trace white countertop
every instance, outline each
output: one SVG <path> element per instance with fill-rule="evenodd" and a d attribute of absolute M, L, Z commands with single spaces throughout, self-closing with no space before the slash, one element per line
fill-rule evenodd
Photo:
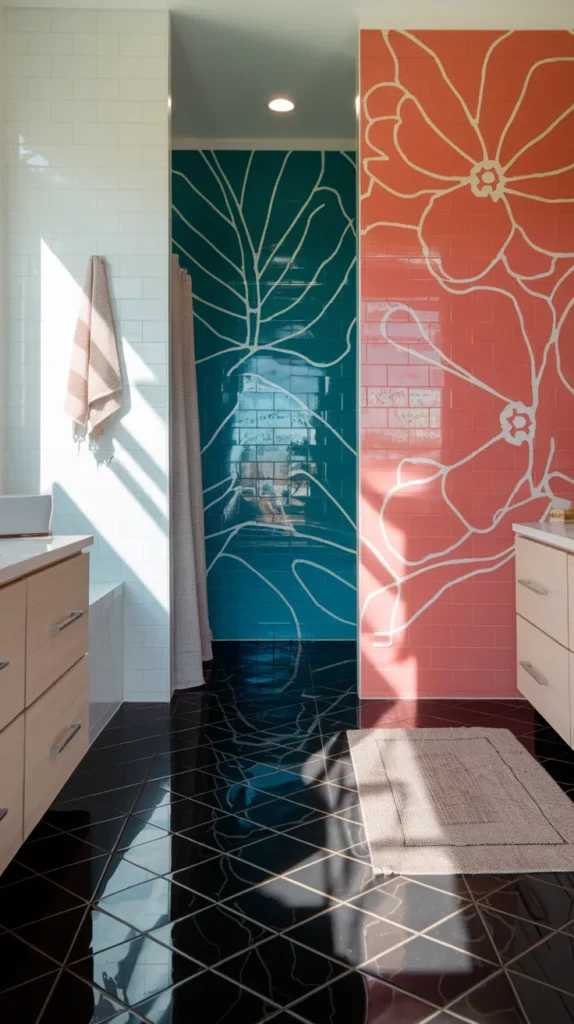
<path fill-rule="evenodd" d="M 554 522 L 513 524 L 513 529 L 516 534 L 538 541 L 542 543 L 574 553 L 574 522 L 568 522 L 552 521 Z"/>
<path fill-rule="evenodd" d="M 80 535 L 76 536 L 55 536 L 43 538 L 32 538 L 0 539 L 0 584 L 4 584 L 36 571 L 79 552 L 93 544 L 93 537 L 89 535 Z"/>

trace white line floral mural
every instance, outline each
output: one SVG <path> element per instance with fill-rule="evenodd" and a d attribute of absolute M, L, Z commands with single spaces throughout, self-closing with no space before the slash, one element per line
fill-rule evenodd
<path fill-rule="evenodd" d="M 215 636 L 221 639 L 348 639 L 356 635 L 356 529 L 355 525 L 356 407 L 356 302 L 355 157 L 345 152 L 179 151 L 173 157 L 173 247 L 192 277 L 204 479 L 211 618 Z"/>
<path fill-rule="evenodd" d="M 571 32 L 366 32 L 361 39 L 361 380 L 362 692 L 384 696 L 515 695 L 513 522 L 542 519 L 552 504 L 571 505 L 574 489 L 574 36 Z"/>

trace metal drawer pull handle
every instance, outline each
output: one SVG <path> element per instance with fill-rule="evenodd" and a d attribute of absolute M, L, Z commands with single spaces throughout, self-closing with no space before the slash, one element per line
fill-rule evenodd
<path fill-rule="evenodd" d="M 78 620 L 82 617 L 84 613 L 83 610 L 76 610 L 71 612 L 69 616 L 61 622 L 50 627 L 50 634 L 58 634 Z"/>
<path fill-rule="evenodd" d="M 2 661 L 4 662 L 0 662 L 0 671 L 1 671 L 9 667 L 10 663 L 9 661 Z"/>
<path fill-rule="evenodd" d="M 538 685 L 548 687 L 549 683 L 548 679 L 539 672 L 530 662 L 524 661 L 520 661 L 519 663 L 522 668 L 536 681 Z"/>
<path fill-rule="evenodd" d="M 0 821 L 2 821 L 8 814 L 8 809 L 6 808 L 0 808 Z"/>
<path fill-rule="evenodd" d="M 519 578 L 517 581 L 519 584 L 539 595 L 543 596 L 547 596 L 549 592 L 548 589 L 541 584 L 529 579 Z"/>
<path fill-rule="evenodd" d="M 61 746 L 50 748 L 50 754 L 55 755 L 62 753 L 67 746 L 82 728 L 82 722 L 73 722 L 70 726 L 70 732 L 68 736 Z"/>

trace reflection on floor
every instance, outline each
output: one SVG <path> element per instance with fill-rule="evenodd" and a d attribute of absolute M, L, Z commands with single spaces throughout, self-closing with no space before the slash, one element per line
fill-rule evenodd
<path fill-rule="evenodd" d="M 262 1020 L 283 1024 L 402 1024 L 471 1022 L 557 1024 L 574 1020 L 574 875 L 374 878 L 371 873 L 345 734 L 348 727 L 486 725 L 510 728 L 567 791 L 574 778 L 574 753 L 522 702 L 358 703 L 355 694 L 354 644 L 309 645 L 219 644 L 210 688 L 178 696 L 171 705 L 125 705 L 111 722 L 0 881 L 0 1021 L 22 1024 L 137 1024 L 253 1024 Z"/>

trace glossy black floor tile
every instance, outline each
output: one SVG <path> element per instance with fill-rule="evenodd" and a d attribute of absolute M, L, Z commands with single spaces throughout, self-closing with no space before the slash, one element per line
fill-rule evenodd
<path fill-rule="evenodd" d="M 137 751 L 141 742 L 145 742 L 151 738 L 159 743 L 165 731 L 165 720 L 147 725 L 128 725 L 114 726 L 116 715 L 92 744 L 91 750 L 108 752 L 110 748 L 122 746 L 129 747 Z"/>
<path fill-rule="evenodd" d="M 339 852 L 347 850 L 351 847 L 356 845 L 364 840 L 364 830 L 362 825 L 331 815 L 326 815 L 311 822 L 291 828 L 285 833 L 285 837 L 289 836 L 313 845 L 321 849 L 325 849 L 332 852 Z"/>
<path fill-rule="evenodd" d="M 155 817 L 151 811 L 142 813 L 146 816 L 132 815 L 126 816 L 124 826 L 115 843 L 115 850 L 126 851 L 156 840 L 169 837 L 170 829 L 158 825 L 156 819 L 160 818 L 163 810 L 165 821 L 171 820 L 170 812 L 165 816 L 166 808 L 156 808 L 157 813 Z"/>
<path fill-rule="evenodd" d="M 200 825 L 207 825 L 222 820 L 228 813 L 191 800 L 179 798 L 173 802 L 161 803 L 155 807 L 144 810 L 136 810 L 133 817 L 155 824 L 154 812 L 165 816 L 163 825 L 156 826 L 172 833 L 184 834 L 190 829 Z"/>
<path fill-rule="evenodd" d="M 244 814 L 251 810 L 261 807 L 273 798 L 268 795 L 260 793 L 247 786 L 236 786 L 230 787 L 222 786 L 218 789 L 206 787 L 201 793 L 186 793 L 187 786 L 179 786 L 179 777 L 175 777 L 174 783 L 181 795 L 186 795 L 191 799 L 201 804 L 225 813 Z"/>
<path fill-rule="evenodd" d="M 272 834 L 270 838 L 251 843 L 235 850 L 234 857 L 238 858 L 245 862 L 261 868 L 271 874 L 280 875 L 290 871 L 297 867 L 302 867 L 325 856 L 325 851 L 284 833 L 284 834 Z"/>
<path fill-rule="evenodd" d="M 26 843 L 30 843 L 53 836 L 59 833 L 61 829 L 43 819 L 42 819 L 31 832 L 27 838 Z"/>
<path fill-rule="evenodd" d="M 53 960 L 37 950 L 32 949 L 15 934 L 4 932 L 0 937 L 0 992 L 29 982 L 55 971 L 58 965 Z"/>
<path fill-rule="evenodd" d="M 226 904 L 237 913 L 259 922 L 274 931 L 281 932 L 303 922 L 336 905 L 334 901 L 305 887 L 299 886 L 284 877 L 277 877 L 228 900 Z"/>
<path fill-rule="evenodd" d="M 282 743 L 275 737 L 269 738 L 263 737 L 260 741 L 244 739 L 240 740 L 228 737 L 223 740 L 218 740 L 215 746 L 217 751 L 229 757 L 238 758 L 244 757 L 257 759 L 263 757 L 272 758 L 272 763 L 286 764 L 292 760 L 296 760 L 306 753 L 297 746 L 296 751 L 294 743 Z M 320 749 L 320 739 L 312 743 L 310 749 L 315 750 Z"/>
<path fill-rule="evenodd" d="M 502 956 L 487 921 L 485 924 L 485 913 L 472 905 L 467 905 L 461 910 L 425 932 L 427 937 L 442 942 L 471 954 L 471 955 L 498 965 Z"/>
<path fill-rule="evenodd" d="M 244 988 L 240 987 L 218 974 L 209 971 L 205 971 L 190 980 L 169 989 L 139 1004 L 135 1009 L 151 1024 L 165 1024 L 178 1021 L 184 1022 L 197 1020 L 199 1010 L 211 1024 L 229 1024 L 232 1020 L 246 1024 L 257 1024 L 271 1016 L 278 1007 Z"/>
<path fill-rule="evenodd" d="M 208 905 L 209 901 L 199 894 L 177 884 L 166 878 L 155 877 L 149 880 L 96 900 L 97 907 L 130 925 L 139 932 L 146 932 L 176 919 L 187 915 Z"/>
<path fill-rule="evenodd" d="M 267 764 L 271 767 L 292 770 L 307 763 L 312 756 L 321 752 L 321 742 L 314 742 L 306 749 L 301 749 L 298 745 L 290 747 L 285 745 L 275 745 L 271 747 L 265 747 L 257 752 L 253 751 L 245 754 L 259 763 Z"/>
<path fill-rule="evenodd" d="M 239 894 L 269 879 L 270 873 L 253 864 L 230 855 L 218 855 L 197 865 L 174 873 L 171 877 L 175 883 L 205 897 L 212 902 L 222 901 Z M 176 897 L 178 905 L 184 899 L 179 892 Z"/>
<path fill-rule="evenodd" d="M 156 756 L 157 750 L 157 737 L 143 738 L 139 741 L 113 745 L 106 748 L 92 748 L 84 758 L 81 767 L 82 773 L 94 770 L 100 771 L 105 768 L 116 768 L 121 765 L 134 761 L 140 762 Z"/>
<path fill-rule="evenodd" d="M 0 893 L 3 888 L 34 877 L 37 873 L 21 864 L 14 859 L 6 868 L 0 877 Z"/>
<path fill-rule="evenodd" d="M 546 873 L 540 874 L 530 873 L 527 877 L 536 881 L 542 881 L 572 891 L 574 890 L 574 873 L 562 872 L 557 872 L 555 873 Z"/>
<path fill-rule="evenodd" d="M 339 905 L 285 933 L 287 938 L 300 943 L 329 957 L 336 959 L 348 967 L 357 968 L 379 955 L 411 938 L 413 934 L 404 928 L 366 913 L 348 905 Z"/>
<path fill-rule="evenodd" d="M 370 890 L 350 901 L 352 905 L 415 931 L 421 931 L 465 907 L 463 901 L 457 896 L 424 886 L 412 881 L 400 877 L 394 879 L 375 889 Z"/>
<path fill-rule="evenodd" d="M 305 778 L 297 771 L 279 770 L 270 770 L 264 766 L 259 766 L 262 773 L 265 769 L 267 773 L 256 779 L 248 779 L 246 783 L 261 793 L 274 797 L 281 797 L 285 799 L 293 799 L 300 804 L 299 796 L 307 793 L 318 784 Z"/>
<path fill-rule="evenodd" d="M 85 771 L 77 770 L 61 791 L 60 797 L 63 801 L 96 795 L 130 787 L 145 780 L 149 772 L 153 759 L 147 758 L 142 760 L 133 761 L 99 769 Z"/>
<path fill-rule="evenodd" d="M 359 804 L 349 808 L 337 810 L 336 815 L 337 817 L 360 824 L 362 823 L 362 812 Z"/>
<path fill-rule="evenodd" d="M 72 942 L 68 949 L 66 957 L 61 956 L 61 963 L 65 960 L 72 965 L 77 961 L 82 960 L 112 947 L 120 946 L 139 936 L 140 932 L 132 926 L 100 910 L 90 907 L 83 917 L 75 931 Z M 27 935 L 25 930 L 16 933 L 37 944 L 37 934 Z M 70 916 L 75 912 L 69 912 L 69 915 L 61 915 L 58 924 L 59 929 L 63 928 L 61 922 L 65 916 Z M 67 929 L 70 934 L 73 924 L 71 920 Z"/>
<path fill-rule="evenodd" d="M 168 807 L 172 804 L 181 802 L 183 799 L 180 794 L 173 793 L 166 789 L 157 779 L 153 781 L 145 783 L 138 792 L 136 799 L 129 809 L 136 816 L 144 815 L 147 811 L 162 807 Z"/>
<path fill-rule="evenodd" d="M 516 959 L 532 947 L 551 935 L 552 931 L 546 927 L 535 922 L 492 911 L 480 906 L 479 912 L 500 960 L 504 964 Z"/>
<path fill-rule="evenodd" d="M 463 950 L 458 950 L 422 936 L 417 936 L 372 960 L 362 969 L 368 974 L 442 1008 L 484 980 L 496 970 L 493 964 L 480 960 Z"/>
<path fill-rule="evenodd" d="M 67 829 L 74 838 L 80 839 L 100 849 L 107 851 L 112 851 L 127 827 L 127 823 L 126 816 L 123 815 L 100 822 L 91 823 L 72 829 Z"/>
<path fill-rule="evenodd" d="M 254 785 L 265 777 L 274 774 L 277 770 L 265 764 L 259 764 L 247 758 L 230 758 L 223 762 L 207 766 L 200 770 L 220 780 L 227 784 L 245 783 Z M 300 777 L 295 773 L 283 772 L 283 778 L 285 782 L 295 782 Z"/>
<path fill-rule="evenodd" d="M 98 890 L 110 862 L 110 857 L 107 853 L 102 855 L 58 869 L 47 872 L 45 876 L 46 880 L 60 886 L 83 900 L 90 901 Z"/>
<path fill-rule="evenodd" d="M 139 1017 L 128 1012 L 124 1006 L 109 993 L 90 985 L 68 971 L 64 971 L 58 979 L 54 987 L 39 1019 L 44 1024 L 62 1024 L 63 1019 L 73 1020 L 75 1024 L 139 1024 Z"/>
<path fill-rule="evenodd" d="M 437 1013 L 425 1019 L 425 1024 L 460 1024 L 461 1018 L 455 1017 L 447 1011 L 438 1011 Z"/>
<path fill-rule="evenodd" d="M 179 796 L 194 799 L 201 799 L 202 794 L 209 794 L 217 792 L 226 793 L 228 788 L 223 780 L 217 780 L 206 772 L 189 769 L 185 769 L 175 774 L 170 772 L 164 777 L 152 774 L 151 781 L 157 781 L 159 788 L 164 788 Z"/>
<path fill-rule="evenodd" d="M 574 1019 L 574 998 L 563 991 L 555 990 L 547 984 L 540 984 L 533 980 L 510 971 L 508 975 L 509 980 L 520 1001 L 521 1006 L 529 1024 L 570 1024 Z"/>
<path fill-rule="evenodd" d="M 292 871 L 288 876 L 293 881 L 313 889 L 337 900 L 348 900 L 380 884 L 380 876 L 375 876 L 369 864 L 338 854 L 332 854 L 319 861 Z"/>
<path fill-rule="evenodd" d="M 59 815 L 63 813 L 67 815 L 73 814 L 85 816 L 85 820 L 92 822 L 104 821 L 123 813 L 130 813 L 141 791 L 141 785 L 132 785 L 93 795 L 64 799 L 63 790 L 52 808 L 52 812 Z"/>
<path fill-rule="evenodd" d="M 98 901 L 127 889 L 152 880 L 159 874 L 146 869 L 129 861 L 122 854 L 112 855 L 107 864 L 106 869 L 99 883 L 96 894 Z"/>
<path fill-rule="evenodd" d="M 364 1024 L 368 1021 L 402 1024 L 420 1024 L 427 1021 L 433 1008 L 412 996 L 392 988 L 376 979 L 365 976 L 358 972 L 352 972 L 330 985 L 326 986 L 292 1007 L 293 1013 L 310 1024 Z"/>
<path fill-rule="evenodd" d="M 469 893 L 472 898 L 481 901 L 490 894 L 505 887 L 509 882 L 513 880 L 513 876 L 479 875 L 467 875 L 462 877 L 465 888 Z M 458 880 L 461 876 L 453 876 Z"/>
<path fill-rule="evenodd" d="M 164 836 L 149 842 L 121 851 L 124 859 L 155 874 L 162 875 L 188 868 L 214 857 L 216 853 L 213 849 L 190 839 L 182 835 L 177 834 Z"/>
<path fill-rule="evenodd" d="M 0 900 L 0 923 L 10 930 L 76 907 L 84 903 L 82 899 L 42 876 L 35 876 L 2 889 Z"/>
<path fill-rule="evenodd" d="M 340 813 L 358 804 L 358 796 L 357 792 L 327 783 L 319 783 L 319 784 L 295 794 L 290 799 L 294 802 L 312 808 L 324 814 L 329 813 Z"/>
<path fill-rule="evenodd" d="M 34 871 L 44 873 L 54 869 L 82 862 L 103 855 L 105 851 L 97 848 L 72 834 L 59 833 L 38 842 L 26 843 L 19 850 L 15 860 Z"/>
<path fill-rule="evenodd" d="M 276 937 L 249 949 L 220 965 L 220 971 L 232 980 L 257 993 L 279 1006 L 285 1006 L 308 995 L 318 987 L 333 981 L 346 970 L 340 963 L 317 954 L 284 937 Z"/>
<path fill-rule="evenodd" d="M 501 1021 L 505 1024 L 533 1024 L 525 1013 L 517 992 L 508 977 L 504 973 L 499 973 L 478 986 L 451 1006 L 453 1014 L 460 1015 L 463 1019 L 475 1022 L 483 1022 L 487 1020 Z"/>
<path fill-rule="evenodd" d="M 574 920 L 574 891 L 527 876 L 523 876 L 516 879 L 497 891 L 486 896 L 480 901 L 484 906 L 549 928 L 560 928 Z"/>
<path fill-rule="evenodd" d="M 303 823 L 311 822 L 324 815 L 321 811 L 295 804 L 288 800 L 278 799 L 270 799 L 262 805 L 253 806 L 243 812 L 242 816 L 248 820 L 273 830 L 281 832 L 285 831 Z"/>
<path fill-rule="evenodd" d="M 340 786 L 357 793 L 356 777 L 354 771 L 347 762 L 341 761 L 335 759 L 325 758 L 325 774 L 324 781 L 331 784 Z"/>
<path fill-rule="evenodd" d="M 75 975 L 105 991 L 110 996 L 131 1007 L 171 986 L 175 980 L 186 980 L 203 970 L 198 963 L 148 936 L 139 936 L 126 942 L 91 954 L 88 958 L 74 962 L 69 969 Z"/>
<path fill-rule="evenodd" d="M 346 731 L 350 728 L 445 726 L 479 724 L 510 729 L 565 790 L 574 790 L 572 751 L 524 701 L 434 701 L 399 706 L 395 703 L 358 700 L 354 644 L 235 643 L 218 645 L 206 689 L 177 693 L 170 705 L 125 705 L 99 736 L 81 765 L 0 879 L 0 1019 L 28 1024 L 157 1024 L 229 1022 L 292 1024 L 454 1024 L 574 1024 L 574 873 L 527 876 L 425 876 L 385 879 L 372 873 Z"/>
<path fill-rule="evenodd" d="M 180 812 L 173 809 L 172 803 L 166 802 L 144 809 L 137 808 L 133 814 L 126 817 L 126 827 L 120 838 L 118 845 L 121 848 L 139 842 L 139 836 L 144 835 L 144 841 L 148 841 L 144 828 L 145 824 L 160 829 L 164 833 L 178 830 L 180 819 Z M 182 798 L 175 799 L 173 804 L 183 803 Z M 155 833 L 152 838 L 158 838 L 161 833 Z"/>
<path fill-rule="evenodd" d="M 211 907 L 150 933 L 151 937 L 177 950 L 185 950 L 185 954 L 205 966 L 214 966 L 223 960 L 229 958 L 271 936 L 271 932 L 261 924 L 241 917 L 232 910 L 220 905 Z"/>
<path fill-rule="evenodd" d="M 36 1024 L 44 1006 L 53 988 L 58 975 L 55 973 L 11 989 L 0 994 L 0 1020 L 8 1022 L 16 1021 L 20 1024 Z M 67 1011 L 64 1008 L 67 1004 L 59 1001 L 60 1022 Z M 78 1024 L 85 1024 L 80 1020 Z"/>
<path fill-rule="evenodd" d="M 527 976 L 533 979 L 550 985 L 574 996 L 574 973 L 572 969 L 574 962 L 574 936 L 559 932 L 551 935 L 516 960 L 512 961 L 511 970 Z"/>
<path fill-rule="evenodd" d="M 238 848 L 259 840 L 272 837 L 273 832 L 244 817 L 215 812 L 217 816 L 214 820 L 201 824 L 197 824 L 192 827 L 181 832 L 182 836 L 191 841 L 200 843 L 218 852 L 229 853 Z"/>
<path fill-rule="evenodd" d="M 90 908 L 85 905 L 80 905 L 73 909 L 63 912 L 53 917 L 44 918 L 17 928 L 13 933 L 19 938 L 45 955 L 54 959 L 60 964 L 64 963 L 73 944 L 82 929 L 83 924 L 90 913 Z M 90 929 L 89 920 L 83 934 Z M 91 914 L 96 916 L 97 912 L 92 909 Z"/>
<path fill-rule="evenodd" d="M 368 843 L 366 840 L 356 844 L 343 851 L 343 855 L 349 858 L 353 858 L 360 861 L 367 866 L 370 866 L 371 862 L 370 851 Z"/>

